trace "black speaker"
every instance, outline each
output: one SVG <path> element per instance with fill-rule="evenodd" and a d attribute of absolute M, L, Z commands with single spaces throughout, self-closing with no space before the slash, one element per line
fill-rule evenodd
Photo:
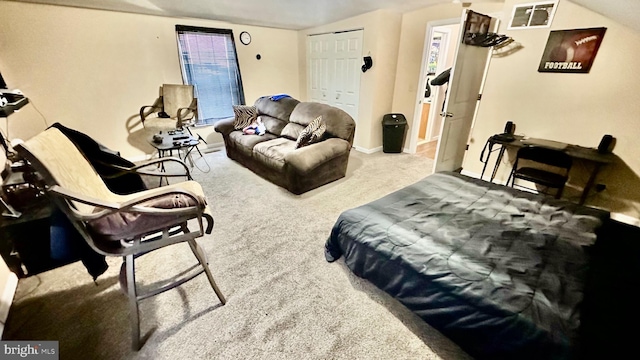
<path fill-rule="evenodd" d="M 370 69 L 373 65 L 371 56 L 366 56 L 363 58 L 364 64 L 361 68 L 362 72 L 365 72 Z"/>
<path fill-rule="evenodd" d="M 510 134 L 514 134 L 515 132 L 515 125 L 513 122 L 509 121 L 507 121 L 505 125 L 504 133 Z"/>
<path fill-rule="evenodd" d="M 608 134 L 603 136 L 598 147 L 598 152 L 603 154 L 610 153 L 611 153 L 615 145 L 615 139 L 612 135 L 608 135 Z"/>

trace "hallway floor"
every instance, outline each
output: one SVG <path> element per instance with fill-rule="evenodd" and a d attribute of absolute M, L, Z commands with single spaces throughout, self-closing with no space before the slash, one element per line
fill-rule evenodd
<path fill-rule="evenodd" d="M 435 159 L 435 155 L 438 142 L 437 140 L 433 140 L 435 141 L 428 142 L 418 145 L 416 151 L 416 155 L 424 157 L 431 159 Z"/>

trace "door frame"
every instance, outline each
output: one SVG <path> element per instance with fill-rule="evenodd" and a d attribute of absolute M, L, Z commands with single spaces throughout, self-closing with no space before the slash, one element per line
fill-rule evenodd
<path fill-rule="evenodd" d="M 436 75 L 441 73 L 447 69 L 447 66 L 443 65 L 448 60 L 448 54 L 451 44 L 451 29 L 448 28 L 443 31 L 439 29 L 437 30 L 446 35 L 445 36 L 447 41 L 441 44 L 442 48 L 438 58 L 438 66 L 436 70 Z M 426 130 L 425 139 L 428 142 L 439 139 L 439 130 L 434 133 L 434 119 L 438 116 L 441 111 L 441 108 L 434 106 L 430 106 L 430 110 L 428 116 L 428 125 Z M 432 85 L 431 89 L 433 94 L 434 92 L 438 95 L 431 100 L 437 100 L 441 95 L 446 98 L 446 95 L 441 93 L 445 91 L 442 86 L 434 88 Z M 434 33 L 438 27 L 456 25 L 455 23 L 450 25 L 440 25 L 432 27 L 430 38 L 432 38 Z M 442 118 L 439 124 L 442 125 Z M 443 102 L 447 99 L 443 98 Z M 434 105 L 433 101 L 430 105 Z M 425 88 L 426 84 L 424 84 Z"/>
<path fill-rule="evenodd" d="M 469 130 L 466 139 L 458 140 L 458 145 L 465 145 L 468 150 L 469 139 L 472 135 L 479 109 L 481 96 L 483 92 L 493 54 L 493 47 L 489 47 L 486 56 L 485 64 L 480 81 L 478 89 L 478 97 L 474 104 L 472 117 L 469 126 Z M 443 135 L 445 128 L 445 122 L 450 121 L 443 117 L 443 125 L 441 129 L 435 156 L 432 172 L 436 172 L 437 168 L 444 162 L 438 162 L 439 158 L 439 153 L 443 150 L 442 145 Z M 454 86 L 457 84 L 456 77 L 457 64 L 460 59 L 459 49 L 456 49 L 456 57 L 452 68 L 451 79 L 454 81 L 449 81 L 449 85 Z M 496 33 L 499 28 L 501 21 L 500 17 L 493 14 L 489 14 L 492 20 L 488 31 Z M 454 91 L 448 91 L 445 100 L 445 112 L 449 112 L 449 101 Z M 461 18 L 461 26 L 465 24 L 466 18 L 467 20 L 470 9 L 464 11 Z M 459 169 L 461 169 L 468 152 L 465 150 L 462 155 L 462 158 Z M 461 43 L 465 33 L 461 30 L 459 42 Z M 464 144 L 459 143 L 464 142 Z"/>
<path fill-rule="evenodd" d="M 411 128 L 408 152 L 413 154 L 416 153 L 418 141 L 420 116 L 422 112 L 422 101 L 424 97 L 424 90 L 426 87 L 426 80 L 427 68 L 426 63 L 428 60 L 431 39 L 434 27 L 459 24 L 461 23 L 460 17 L 440 20 L 428 22 L 425 32 L 425 39 L 423 45 L 423 56 L 422 56 L 418 90 L 416 93 L 416 98 L 414 110 L 413 125 Z M 432 126 L 431 115 L 434 110 L 432 105 L 430 109 L 429 122 L 427 130 L 427 134 L 429 134 L 430 126 Z M 451 40 L 449 35 L 449 37 L 449 43 Z"/>
<path fill-rule="evenodd" d="M 427 23 L 425 34 L 425 38 L 423 46 L 423 55 L 421 63 L 419 86 L 417 91 L 414 112 L 413 125 L 410 130 L 409 149 L 405 148 L 405 152 L 415 154 L 417 150 L 419 130 L 419 119 L 422 109 L 422 100 L 425 87 L 426 73 L 426 63 L 428 60 L 428 55 L 433 28 L 440 26 L 453 25 L 462 23 L 461 19 L 464 13 L 464 9 L 460 17 L 432 21 Z M 488 65 L 484 71 L 483 80 L 480 89 L 482 95 L 489 67 Z M 494 13 L 487 14 L 498 20 L 495 31 L 497 30 L 501 21 L 500 14 Z M 477 104 L 472 124 L 471 133 L 475 124 L 479 104 Z M 493 55 L 489 52 L 489 62 Z M 432 106 L 429 112 L 436 111 Z M 449 46 L 451 40 L 449 36 Z M 442 139 L 438 138 L 438 143 Z M 418 125 L 416 127 L 416 119 Z"/>

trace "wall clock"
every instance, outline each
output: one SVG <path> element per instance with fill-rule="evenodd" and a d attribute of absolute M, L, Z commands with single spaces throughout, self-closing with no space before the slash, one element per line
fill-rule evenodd
<path fill-rule="evenodd" d="M 247 45 L 251 42 L 251 36 L 248 32 L 244 31 L 240 33 L 240 37 L 239 37 L 242 44 Z"/>

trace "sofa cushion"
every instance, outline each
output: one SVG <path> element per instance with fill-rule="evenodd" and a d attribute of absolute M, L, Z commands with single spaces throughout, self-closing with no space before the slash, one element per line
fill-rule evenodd
<path fill-rule="evenodd" d="M 234 105 L 233 109 L 235 117 L 234 122 L 234 129 L 239 130 L 249 126 L 256 121 L 257 117 L 257 110 L 255 106 L 238 105 Z"/>
<path fill-rule="evenodd" d="M 319 116 L 311 122 L 299 135 L 296 141 L 295 148 L 297 149 L 317 142 L 321 141 L 326 129 L 326 125 L 323 120 L 323 116 Z"/>
<path fill-rule="evenodd" d="M 332 137 L 336 137 L 344 139 L 352 143 L 355 130 L 355 123 L 351 116 L 344 111 L 335 107 L 325 104 L 313 102 L 301 102 L 295 107 L 288 121 L 306 126 L 312 121 L 320 115 L 322 115 L 326 125 L 326 132 Z"/>
<path fill-rule="evenodd" d="M 285 155 L 295 150 L 295 142 L 285 138 L 277 138 L 272 140 L 266 141 L 255 145 L 253 149 L 253 156 L 261 161 L 266 165 L 276 170 L 282 170 L 285 163 L 284 161 Z"/>
<path fill-rule="evenodd" d="M 236 148 L 240 151 L 249 156 L 252 156 L 253 150 L 256 144 L 267 141 L 271 140 L 276 139 L 275 135 L 267 133 L 264 135 L 247 135 L 240 131 L 234 131 L 229 134 L 230 140 L 234 143 Z"/>
<path fill-rule="evenodd" d="M 282 98 L 276 101 L 270 100 L 270 96 L 264 96 L 256 100 L 255 105 L 257 109 L 259 115 L 268 115 L 274 118 L 282 120 L 288 122 L 291 114 L 294 109 L 299 103 L 299 101 L 295 99 L 290 97 Z"/>
<path fill-rule="evenodd" d="M 283 129 L 288 123 L 287 121 L 281 120 L 268 115 L 261 115 L 259 116 L 267 131 L 267 132 L 275 135 L 280 136 Z"/>
<path fill-rule="evenodd" d="M 348 141 L 337 138 L 330 138 L 318 143 L 307 146 L 285 154 L 284 160 L 290 168 L 295 170 L 299 174 L 304 175 L 314 170 L 323 164 L 339 156 L 349 156 L 351 145 Z"/>
<path fill-rule="evenodd" d="M 305 128 L 306 127 L 299 124 L 289 122 L 283 129 L 280 136 L 296 141 L 300 135 L 300 134 Z"/>

